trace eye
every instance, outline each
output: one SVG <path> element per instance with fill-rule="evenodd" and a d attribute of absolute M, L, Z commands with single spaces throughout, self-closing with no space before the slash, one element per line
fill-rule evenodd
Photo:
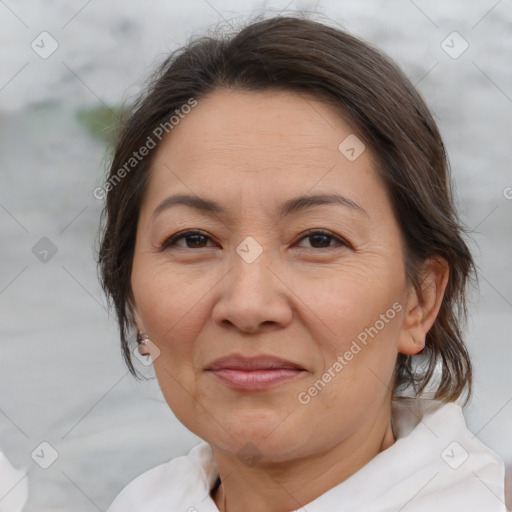
<path fill-rule="evenodd" d="M 303 240 L 310 239 L 310 247 L 305 248 L 325 249 L 341 245 L 342 246 L 348 246 L 349 244 L 339 237 L 326 230 L 311 230 L 304 235 L 300 240 L 301 243 Z M 333 241 L 338 243 L 333 245 L 330 243 Z"/>
<path fill-rule="evenodd" d="M 178 247 L 188 249 L 199 249 L 208 247 L 208 241 L 211 241 L 211 237 L 200 231 L 196 230 L 187 230 L 189 231 L 180 232 L 173 235 L 162 244 L 161 250 L 166 250 L 174 247 Z M 303 248 L 322 249 L 326 249 L 338 246 L 349 246 L 349 244 L 339 237 L 326 230 L 311 230 L 302 236 L 297 246 L 301 247 L 300 243 L 305 240 L 309 239 L 310 243 L 309 247 L 302 245 Z"/>
<path fill-rule="evenodd" d="M 168 249 L 174 246 L 183 248 L 194 249 L 207 247 L 207 241 L 212 238 L 200 231 L 194 230 L 189 230 L 187 231 L 177 233 L 169 238 L 162 244 L 161 249 L 164 250 Z M 184 241 L 184 243 L 178 244 L 179 241 Z"/>

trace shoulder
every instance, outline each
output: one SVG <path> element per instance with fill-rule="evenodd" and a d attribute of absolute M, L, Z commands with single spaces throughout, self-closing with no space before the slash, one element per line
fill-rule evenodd
<path fill-rule="evenodd" d="M 7 457 L 0 450 L 0 508 L 2 512 L 21 512 L 27 500 L 28 494 L 28 489 L 27 478 L 28 473 L 26 469 L 20 470 L 14 468 Z"/>
<path fill-rule="evenodd" d="M 117 496 L 109 508 L 107 512 L 133 512 L 139 509 L 149 499 L 153 500 L 155 493 L 161 493 L 166 487 L 161 484 L 172 480 L 174 472 L 172 466 L 176 464 L 181 457 L 166 463 L 162 464 L 147 471 L 136 478 L 125 487 Z"/>
<path fill-rule="evenodd" d="M 442 496 L 443 510 L 456 510 L 461 503 L 466 504 L 466 510 L 475 510 L 500 511 L 504 510 L 504 464 L 498 455 L 480 441 L 467 427 L 462 407 L 454 402 L 445 403 L 429 399 L 400 402 L 395 409 L 395 420 L 398 426 L 399 435 L 394 453 L 404 459 L 417 460 L 415 470 L 410 476 L 418 477 L 418 487 L 422 481 L 429 484 L 414 501 L 419 511 L 423 502 L 430 506 Z M 404 480 L 409 477 L 403 474 Z"/>
<path fill-rule="evenodd" d="M 213 464 L 213 458 L 210 447 L 207 443 L 203 442 L 190 450 L 189 454 L 177 457 L 168 462 L 155 467 L 147 471 L 136 478 L 121 491 L 109 508 L 107 512 L 163 512 L 167 510 L 174 510 L 186 504 L 184 510 L 188 510 L 196 502 L 201 502 L 208 496 L 211 483 L 216 476 L 216 469 Z"/>

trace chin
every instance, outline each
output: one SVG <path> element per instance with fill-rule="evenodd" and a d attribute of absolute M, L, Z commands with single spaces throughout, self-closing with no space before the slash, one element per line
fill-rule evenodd
<path fill-rule="evenodd" d="M 297 430 L 292 422 L 285 426 L 283 420 L 287 415 L 277 418 L 277 414 L 270 414 L 268 421 L 262 421 L 261 416 L 257 422 L 250 415 L 246 416 L 231 417 L 228 422 L 213 429 L 211 423 L 195 433 L 214 447 L 229 454 L 235 454 L 239 457 L 252 456 L 270 462 L 279 462 L 287 460 L 297 451 L 298 447 L 302 446 L 304 441 L 296 438 Z"/>

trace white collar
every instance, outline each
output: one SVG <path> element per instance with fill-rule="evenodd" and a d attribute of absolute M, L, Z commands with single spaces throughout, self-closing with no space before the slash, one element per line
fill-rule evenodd
<path fill-rule="evenodd" d="M 393 445 L 379 454 L 347 479 L 296 511 L 305 512 L 337 512 L 341 510 L 355 512 L 429 512 L 433 510 L 447 512 L 507 512 L 504 503 L 504 465 L 497 455 L 485 446 L 467 430 L 461 407 L 455 403 L 444 403 L 434 400 L 409 398 L 394 402 L 392 409 L 392 422 L 397 441 Z M 125 488 L 107 512 L 168 512 L 178 510 L 200 512 L 219 512 L 210 494 L 218 475 L 211 447 L 205 441 L 191 449 L 188 455 L 176 458 L 143 474 Z"/>
<path fill-rule="evenodd" d="M 13 467 L 5 455 L 0 450 L 0 512 L 21 512 L 27 500 L 28 495 L 27 470 L 18 470 Z"/>

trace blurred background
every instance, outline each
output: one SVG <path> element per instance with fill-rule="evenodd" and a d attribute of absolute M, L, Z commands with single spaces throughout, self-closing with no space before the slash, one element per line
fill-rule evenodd
<path fill-rule="evenodd" d="M 26 512 L 105 511 L 115 496 L 130 480 L 151 467 L 187 452 L 199 440 L 176 420 L 166 404 L 154 379 L 139 383 L 127 374 L 121 356 L 115 319 L 108 316 L 95 269 L 95 249 L 102 202 L 92 192 L 103 183 L 109 158 L 110 124 L 121 103 L 133 99 L 157 65 L 171 51 L 219 22 L 235 26 L 252 15 L 320 12 L 314 19 L 343 27 L 377 45 L 396 60 L 424 96 L 434 114 L 448 147 L 460 216 L 472 234 L 471 244 L 480 269 L 480 293 L 471 295 L 467 342 L 475 364 L 474 396 L 464 411 L 470 431 L 512 465 L 512 228 L 512 66 L 512 2 L 508 0 L 449 1 L 399 0 L 321 1 L 193 0 L 183 1 L 85 0 L 0 0 L 0 340 L 0 450 L 27 475 L 30 491 Z"/>

